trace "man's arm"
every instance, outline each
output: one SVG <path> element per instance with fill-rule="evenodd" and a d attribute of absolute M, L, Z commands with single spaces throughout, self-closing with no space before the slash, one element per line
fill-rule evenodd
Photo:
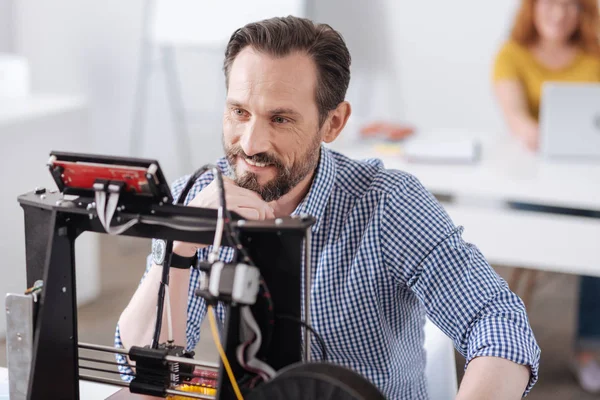
<path fill-rule="evenodd" d="M 149 260 L 147 268 L 141 283 L 120 318 L 115 334 L 115 346 L 120 347 L 142 346 L 150 343 L 155 327 L 158 292 L 162 275 L 162 266 L 153 265 Z M 188 346 L 186 334 L 188 318 L 187 311 L 193 288 L 190 288 L 190 276 L 195 273 L 188 270 L 170 269 L 169 290 L 172 314 L 173 338 L 177 345 Z M 249 220 L 263 220 L 267 218 L 274 218 L 273 210 L 257 193 L 236 186 L 232 180 L 225 177 L 223 179 L 228 208 Z M 207 173 L 197 180 L 186 200 L 186 206 L 216 209 L 220 204 L 220 191 L 211 173 Z M 211 246 L 174 241 L 173 252 L 184 257 L 192 257 L 197 251 L 200 259 L 207 259 Z M 196 306 L 192 313 L 195 323 L 202 319 L 206 310 L 203 302 Z M 132 372 L 125 357 L 118 355 L 119 369 L 126 376 Z M 177 198 L 188 178 L 184 177 L 175 182 L 172 189 L 175 198 Z M 161 327 L 160 342 L 165 342 L 167 333 L 166 309 Z M 219 254 L 220 260 L 230 260 L 233 253 L 227 248 L 221 248 Z"/>
<path fill-rule="evenodd" d="M 160 285 L 162 270 L 162 266 L 152 265 L 147 274 L 119 319 L 119 326 L 122 345 L 127 349 L 134 345 L 141 345 L 150 344 L 155 326 L 158 296 L 158 290 Z M 172 314 L 173 338 L 176 344 L 186 346 L 186 330 L 188 295 L 190 275 L 190 270 L 170 269 L 169 290 Z M 166 314 L 166 309 L 163 313 L 163 320 L 160 338 L 160 342 L 166 342 L 167 327 Z"/>
<path fill-rule="evenodd" d="M 146 268 L 140 284 L 129 303 L 120 316 L 115 334 L 115 346 L 129 348 L 133 346 L 142 346 L 150 344 L 155 327 L 158 295 L 162 274 L 162 266 L 153 264 L 151 255 L 147 262 Z M 173 334 L 173 338 L 176 344 L 186 346 L 187 308 L 189 297 L 190 271 L 172 268 L 169 274 L 169 294 L 171 303 Z M 199 178 L 190 191 L 187 199 L 194 199 L 213 179 L 212 174 L 208 173 Z M 196 251 L 194 245 L 178 242 L 174 242 L 172 251 L 184 257 L 192 257 Z M 177 198 L 186 184 L 188 177 L 186 176 L 175 181 L 171 188 L 173 195 Z M 165 343 L 167 331 L 166 310 L 164 310 L 159 341 Z M 126 364 L 128 360 L 123 357 L 117 357 L 120 364 Z M 124 365 L 122 372 L 131 373 L 127 365 Z"/>
<path fill-rule="evenodd" d="M 162 274 L 162 267 L 153 264 L 149 255 L 146 269 L 141 282 L 131 301 L 121 316 L 115 332 L 115 347 L 120 348 L 129 348 L 134 345 L 140 346 L 149 345 L 155 328 L 158 285 Z M 198 297 L 190 297 L 199 282 L 199 274 L 197 270 L 170 269 L 170 293 L 172 309 L 173 335 L 176 344 L 191 350 L 195 347 L 199 339 L 199 331 L 201 323 L 207 310 L 204 300 Z M 124 355 L 116 354 L 119 370 L 124 380 L 132 380 L 134 372 L 129 365 L 135 365 Z M 219 255 L 219 260 L 230 261 L 233 257 L 233 251 L 229 248 L 220 248 Z M 163 320 L 160 338 L 161 343 L 166 342 L 167 330 L 166 309 L 163 313 Z M 213 246 L 208 246 L 198 250 L 198 256 L 200 260 L 206 260 Z M 218 318 L 223 322 L 224 316 L 224 308 L 219 305 L 216 310 Z M 174 248 L 178 254 L 186 254 L 175 241 Z M 181 243 L 185 248 L 189 244 Z"/>
<path fill-rule="evenodd" d="M 461 384 L 459 392 L 456 400 L 469 400 L 473 399 L 484 400 L 489 400 L 520 399 L 527 388 L 531 372 L 529 368 L 525 366 L 516 364 L 503 358 L 489 357 L 479 357 L 472 360 L 467 368 Z"/>
<path fill-rule="evenodd" d="M 146 268 L 139 286 L 128 305 L 121 315 L 116 328 L 114 340 L 115 347 L 128 349 L 132 346 L 142 346 L 150 344 L 155 327 L 158 290 L 163 268 L 152 263 L 152 256 L 148 256 Z M 170 269 L 169 291 L 171 302 L 173 329 L 173 337 L 176 344 L 187 348 L 196 344 L 190 343 L 186 334 L 188 326 L 188 309 L 190 279 L 194 270 Z M 116 354 L 116 359 L 119 364 L 118 368 L 122 375 L 122 379 L 129 381 L 133 378 L 133 371 L 130 366 L 134 364 L 124 355 Z M 205 305 L 201 303 L 196 307 L 196 311 L 192 314 L 193 326 L 199 325 L 206 311 Z M 166 342 L 167 330 L 166 310 L 164 310 L 159 342 Z M 207 248 L 199 250 L 199 258 L 206 259 Z"/>
<path fill-rule="evenodd" d="M 444 333 L 452 339 L 456 348 L 466 358 L 469 375 L 464 382 L 465 388 L 461 388 L 461 396 L 476 394 L 475 398 L 486 395 L 488 383 L 479 379 L 495 373 L 493 382 L 499 393 L 517 393 L 514 398 L 518 399 L 528 392 L 537 380 L 540 352 L 529 323 L 523 302 L 508 288 L 507 283 L 499 277 L 476 247 L 461 240 L 462 228 L 456 228 L 436 199 L 424 189 L 416 178 L 408 177 L 401 188 L 387 196 L 381 234 L 383 255 L 391 274 L 399 284 L 411 288 L 424 306 L 428 316 Z M 515 371 L 527 371 L 528 384 L 522 385 L 521 380 L 511 378 L 522 373 Z M 503 360 L 503 364 L 511 367 L 497 369 L 497 357 Z"/>

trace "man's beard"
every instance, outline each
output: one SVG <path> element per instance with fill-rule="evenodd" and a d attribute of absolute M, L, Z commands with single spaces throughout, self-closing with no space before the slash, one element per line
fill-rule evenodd
<path fill-rule="evenodd" d="M 237 185 L 243 188 L 254 191 L 260 195 L 265 202 L 269 202 L 277 200 L 286 194 L 292 189 L 317 167 L 319 161 L 321 140 L 319 132 L 303 156 L 303 157 L 292 165 L 288 167 L 275 155 L 271 153 L 259 153 L 252 156 L 247 156 L 239 145 L 228 146 L 224 144 L 224 148 L 227 159 L 235 175 L 234 179 Z M 258 181 L 258 175 L 252 172 L 245 172 L 240 177 L 235 169 L 237 157 L 257 163 L 263 163 L 275 167 L 277 172 L 276 176 L 265 184 L 261 185 Z"/>

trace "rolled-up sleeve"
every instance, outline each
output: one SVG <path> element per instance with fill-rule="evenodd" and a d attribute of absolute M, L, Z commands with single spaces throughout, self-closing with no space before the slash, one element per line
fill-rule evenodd
<path fill-rule="evenodd" d="M 467 364 L 476 357 L 490 356 L 503 358 L 519 364 L 529 366 L 531 371 L 530 380 L 525 395 L 530 391 L 538 378 L 540 352 L 528 320 L 525 308 L 520 298 L 509 289 L 505 281 L 496 274 L 477 248 L 463 241 L 460 228 L 437 246 L 421 264 L 409 285 L 422 301 L 430 318 L 445 332 L 452 338 L 458 351 L 465 357 Z"/>
<path fill-rule="evenodd" d="M 117 367 L 120 374 L 122 380 L 128 382 L 132 380 L 134 376 L 133 370 L 128 363 L 126 356 L 117 353 L 115 354 L 118 365 Z M 115 333 L 114 343 L 116 348 L 124 348 L 123 344 L 121 340 L 119 326 L 117 325 Z"/>
<path fill-rule="evenodd" d="M 386 200 L 382 237 L 383 252 L 392 274 L 401 284 L 409 287 L 416 295 L 424 306 L 428 317 L 447 335 L 452 339 L 457 350 L 464 356 L 468 363 L 476 357 L 489 356 L 504 358 L 515 363 L 528 366 L 531 372 L 529 384 L 524 395 L 530 391 L 538 378 L 540 350 L 530 326 L 524 305 L 520 298 L 510 290 L 507 284 L 493 269 L 476 246 L 462 240 L 462 228 L 454 225 L 442 207 L 432 195 L 426 191 L 416 179 L 411 177 L 399 191 L 388 196 Z"/>

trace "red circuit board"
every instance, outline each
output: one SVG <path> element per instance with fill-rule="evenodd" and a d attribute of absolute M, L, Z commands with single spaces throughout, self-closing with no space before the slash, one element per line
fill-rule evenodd
<path fill-rule="evenodd" d="M 216 388 L 216 383 L 218 379 L 218 373 L 214 371 L 210 371 L 197 368 L 193 372 L 194 377 L 191 381 L 191 383 L 213 388 Z"/>
<path fill-rule="evenodd" d="M 61 175 L 63 183 L 67 188 L 88 189 L 93 190 L 93 185 L 97 179 L 105 179 L 125 182 L 125 187 L 127 192 L 131 192 L 147 194 L 151 193 L 147 178 L 148 170 L 141 167 L 137 167 L 118 165 L 110 165 L 56 160 L 50 165 L 54 168 L 59 167 L 63 169 Z"/>

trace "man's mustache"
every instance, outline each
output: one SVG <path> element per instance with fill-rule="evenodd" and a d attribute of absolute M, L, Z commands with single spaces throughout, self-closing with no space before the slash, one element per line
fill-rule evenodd
<path fill-rule="evenodd" d="M 231 158 L 239 156 L 246 160 L 256 163 L 271 165 L 281 169 L 285 169 L 283 163 L 275 155 L 268 153 L 258 153 L 252 156 L 248 156 L 240 147 L 236 146 L 229 149 L 228 153 Z"/>

